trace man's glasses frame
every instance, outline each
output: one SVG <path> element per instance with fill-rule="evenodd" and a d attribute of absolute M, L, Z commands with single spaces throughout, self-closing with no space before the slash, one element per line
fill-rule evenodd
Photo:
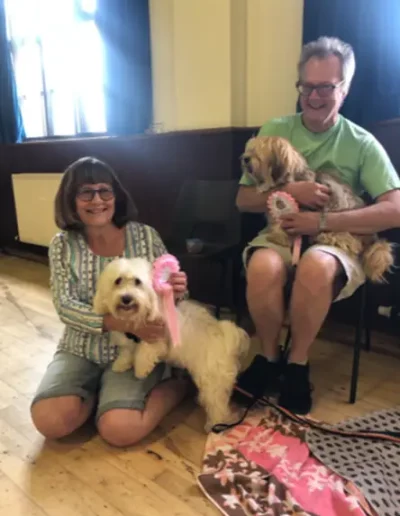
<path fill-rule="evenodd" d="M 299 94 L 306 97 L 310 96 L 315 89 L 319 97 L 324 98 L 330 97 L 335 89 L 336 89 L 344 84 L 344 81 L 334 84 L 325 84 L 313 85 L 300 82 L 302 81 L 296 81 L 296 88 Z"/>

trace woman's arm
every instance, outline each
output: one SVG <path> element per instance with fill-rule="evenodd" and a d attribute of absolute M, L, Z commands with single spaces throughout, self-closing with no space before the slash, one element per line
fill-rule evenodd
<path fill-rule="evenodd" d="M 104 327 L 103 316 L 95 314 L 91 306 L 80 301 L 78 297 L 76 283 L 69 270 L 68 262 L 71 258 L 68 252 L 68 245 L 65 235 L 61 233 L 55 236 L 52 241 L 49 248 L 50 281 L 50 285 L 54 306 L 62 322 L 72 327 L 77 330 L 95 334 L 102 334 Z"/>

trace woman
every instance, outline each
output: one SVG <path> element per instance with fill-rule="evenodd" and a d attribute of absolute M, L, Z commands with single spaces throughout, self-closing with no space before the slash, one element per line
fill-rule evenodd
<path fill-rule="evenodd" d="M 97 279 L 107 263 L 117 257 L 143 256 L 152 261 L 167 251 L 157 232 L 151 227 L 135 222 L 137 213 L 135 206 L 110 167 L 97 159 L 87 157 L 74 162 L 64 173 L 55 201 L 55 221 L 61 231 L 53 239 L 49 247 L 50 283 L 54 305 L 65 327 L 58 349 L 44 376 L 32 403 L 32 419 L 38 431 L 48 438 L 60 438 L 71 433 L 83 424 L 95 409 L 98 432 L 109 443 L 118 446 L 128 446 L 140 440 L 155 428 L 165 415 L 183 399 L 187 390 L 187 380 L 174 378 L 169 367 L 160 363 L 146 379 L 136 379 L 132 370 L 122 373 L 112 372 L 111 363 L 116 358 L 117 348 L 110 343 L 110 331 L 132 332 L 142 339 L 155 340 L 166 330 L 161 320 L 142 327 L 134 327 L 109 315 L 99 316 L 92 311 L 91 303 L 95 292 Z M 170 278 L 177 301 L 186 292 L 187 282 L 185 273 L 179 272 Z"/>

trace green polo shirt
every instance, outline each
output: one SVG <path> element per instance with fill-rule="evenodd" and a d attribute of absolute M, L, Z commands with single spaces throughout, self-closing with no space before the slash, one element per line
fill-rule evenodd
<path fill-rule="evenodd" d="M 313 133 L 304 127 L 300 113 L 289 116 L 273 119 L 264 124 L 259 131 L 258 136 L 278 136 L 288 139 L 291 143 L 305 158 L 310 168 L 316 171 L 322 169 L 335 169 L 340 175 L 343 181 L 347 182 L 357 195 L 367 192 L 374 199 L 391 190 L 400 188 L 400 179 L 384 148 L 372 134 L 340 115 L 335 125 L 323 133 Z M 243 173 L 239 184 L 250 186 L 254 184 L 253 178 L 248 173 Z"/>

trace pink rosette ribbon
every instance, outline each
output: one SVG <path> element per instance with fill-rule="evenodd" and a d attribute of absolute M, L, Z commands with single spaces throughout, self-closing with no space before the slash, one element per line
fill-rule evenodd
<path fill-rule="evenodd" d="M 289 194 L 282 191 L 278 191 L 273 193 L 268 197 L 267 206 L 270 213 L 274 220 L 279 221 L 281 216 L 285 214 L 295 213 L 299 212 L 299 206 L 295 199 Z M 300 258 L 301 244 L 301 236 L 299 235 L 294 238 L 293 242 L 292 255 L 292 265 L 296 266 Z"/>
<path fill-rule="evenodd" d="M 173 346 L 178 346 L 180 343 L 180 337 L 178 316 L 175 304 L 173 289 L 169 281 L 171 274 L 180 271 L 180 266 L 178 261 L 173 255 L 165 254 L 156 259 L 153 263 L 153 285 L 155 290 L 161 297 L 163 305 L 163 310 Z"/>

